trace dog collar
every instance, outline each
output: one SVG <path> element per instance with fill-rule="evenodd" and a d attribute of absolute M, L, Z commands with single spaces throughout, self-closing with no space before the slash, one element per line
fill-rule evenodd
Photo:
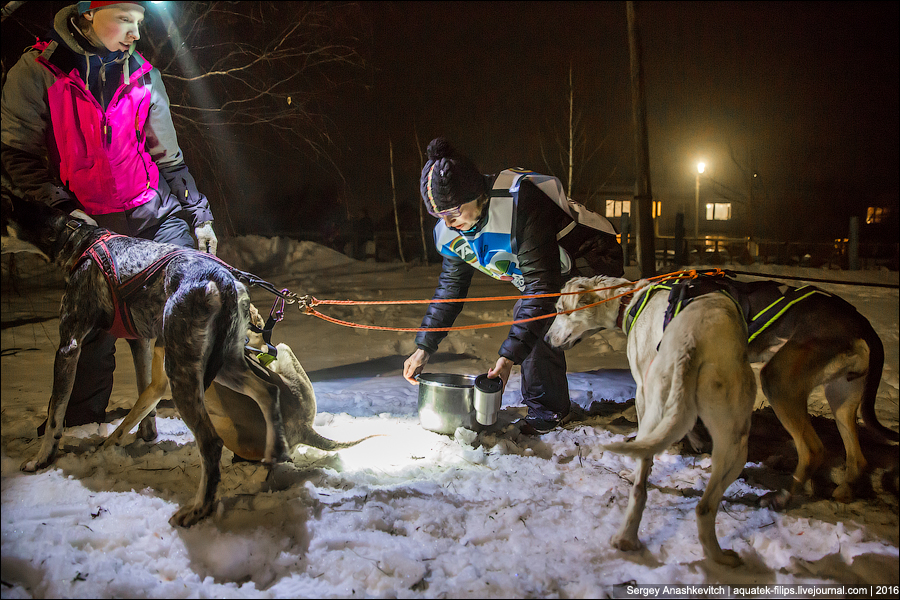
<path fill-rule="evenodd" d="M 51 250 L 53 261 L 57 258 L 65 247 L 72 242 L 73 237 L 85 223 L 82 221 L 75 219 L 68 219 L 64 228 L 60 231 L 61 235 L 56 239 Z"/>

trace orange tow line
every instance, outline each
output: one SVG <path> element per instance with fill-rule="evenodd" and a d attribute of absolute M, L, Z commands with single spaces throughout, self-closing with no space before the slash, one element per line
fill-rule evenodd
<path fill-rule="evenodd" d="M 419 332 L 426 331 L 443 332 L 469 330 L 506 326 L 554 317 L 558 314 L 567 314 L 593 307 L 631 294 L 632 290 L 597 302 L 566 311 L 549 313 L 545 315 L 511 321 L 439 328 L 405 328 L 360 324 L 334 318 L 317 311 L 314 307 L 320 305 L 341 305 L 345 306 L 374 305 L 425 304 L 457 302 L 476 302 L 557 297 L 565 295 L 578 295 L 623 287 L 634 282 L 626 282 L 617 285 L 583 291 L 514 296 L 419 300 L 395 300 L 373 301 L 339 300 L 321 300 L 308 296 L 298 299 L 298 306 L 304 314 L 315 316 L 329 322 L 347 327 L 372 330 L 406 332 Z M 691 279 L 697 277 L 697 270 L 685 270 L 648 278 L 649 281 L 675 279 Z M 720 269 L 714 269 L 713 276 L 725 273 Z"/>

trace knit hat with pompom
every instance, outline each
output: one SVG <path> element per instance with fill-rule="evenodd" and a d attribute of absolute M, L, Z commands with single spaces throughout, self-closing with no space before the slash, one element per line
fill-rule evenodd
<path fill-rule="evenodd" d="M 422 171 L 420 181 L 420 191 L 429 213 L 433 215 L 477 199 L 487 191 L 484 178 L 474 164 L 467 158 L 457 153 L 446 139 L 439 137 L 430 142 L 427 149 L 428 160 Z"/>

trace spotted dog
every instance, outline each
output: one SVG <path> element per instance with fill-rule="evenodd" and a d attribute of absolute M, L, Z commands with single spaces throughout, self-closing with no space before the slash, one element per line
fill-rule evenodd
<path fill-rule="evenodd" d="M 21 466 L 24 471 L 33 472 L 51 465 L 57 453 L 83 339 L 94 327 L 123 332 L 132 350 L 139 392 L 144 392 L 150 382 L 154 338 L 165 351 L 164 368 L 177 410 L 194 435 L 201 455 L 202 467 L 199 488 L 193 501 L 175 512 L 169 523 L 189 527 L 210 514 L 220 479 L 220 461 L 223 442 L 217 434 L 204 403 L 204 391 L 213 383 L 252 398 L 261 410 L 266 428 L 263 462 L 270 464 L 287 457 L 287 447 L 279 400 L 280 388 L 270 377 L 271 371 L 245 359 L 244 344 L 248 326 L 250 301 L 246 286 L 236 275 L 246 275 L 207 253 L 120 235 L 84 223 L 42 203 L 19 198 L 3 190 L 4 235 L 29 243 L 67 272 L 67 283 L 60 309 L 60 341 L 56 355 L 46 431 L 37 454 Z M 148 414 L 140 424 L 142 438 L 156 438 L 155 418 Z M 140 274 L 148 268 L 153 272 L 144 278 Z M 116 269 L 111 274 L 100 265 Z"/>

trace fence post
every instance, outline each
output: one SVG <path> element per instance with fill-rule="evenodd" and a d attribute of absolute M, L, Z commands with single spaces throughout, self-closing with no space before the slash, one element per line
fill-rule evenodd
<path fill-rule="evenodd" d="M 620 222 L 621 230 L 621 243 L 623 251 L 624 261 L 624 266 L 629 266 L 630 264 L 629 247 L 628 240 L 630 232 L 630 217 L 629 213 L 622 213 Z"/>
<path fill-rule="evenodd" d="M 859 219 L 856 215 L 850 218 L 850 226 L 848 250 L 848 268 L 851 270 L 859 270 Z"/>
<path fill-rule="evenodd" d="M 684 216 L 684 212 L 678 212 L 675 216 L 674 247 L 674 257 L 675 267 L 678 268 L 685 266 L 687 263 L 687 257 L 685 256 L 686 244 L 685 246 Z"/>

